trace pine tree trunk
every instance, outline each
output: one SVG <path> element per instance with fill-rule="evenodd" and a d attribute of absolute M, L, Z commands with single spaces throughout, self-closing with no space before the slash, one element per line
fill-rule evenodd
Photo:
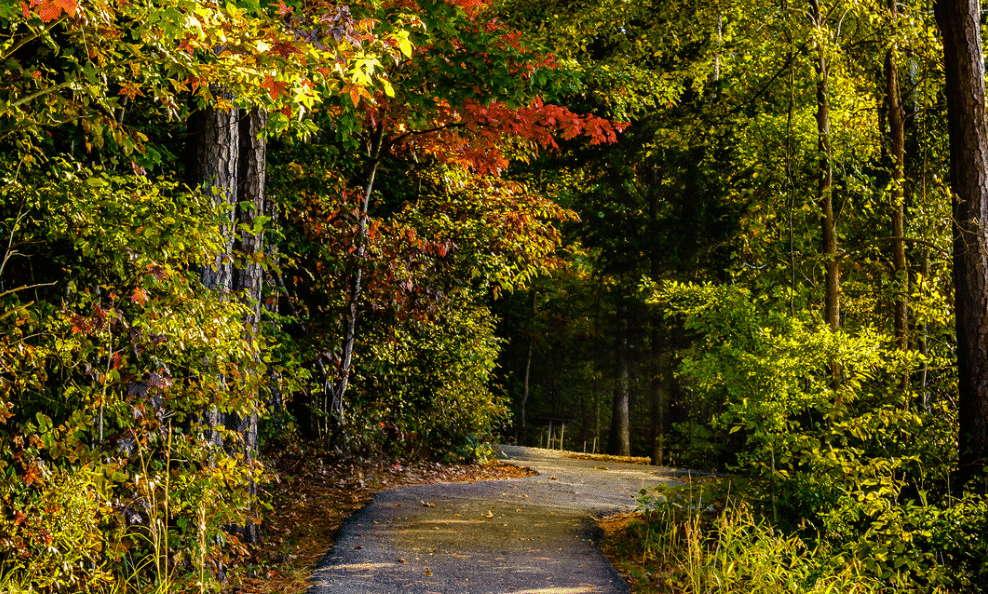
<path fill-rule="evenodd" d="M 195 112 L 188 121 L 186 180 L 190 187 L 200 187 L 206 192 L 212 192 L 218 204 L 226 205 L 229 220 L 222 230 L 225 240 L 224 251 L 216 256 L 214 262 L 203 267 L 201 278 L 205 287 L 217 290 L 220 296 L 234 293 L 242 296 L 250 310 L 244 320 L 248 333 L 243 339 L 252 343 L 259 328 L 264 272 L 261 257 L 265 251 L 262 233 L 241 232 L 238 228 L 242 223 L 251 229 L 255 217 L 269 209 L 264 195 L 266 154 L 266 143 L 260 133 L 265 125 L 266 114 L 255 110 L 249 111 L 208 109 Z M 258 396 L 256 392 L 251 399 L 252 405 L 243 415 L 235 412 L 224 413 L 214 406 L 205 412 L 206 439 L 214 445 L 242 455 L 247 463 L 255 459 L 258 447 Z M 243 526 L 229 527 L 246 542 L 255 543 L 259 541 L 257 522 L 248 520 Z M 220 427 L 240 437 L 225 444 Z M 256 352 L 254 364 L 260 363 Z M 256 484 L 248 487 L 254 493 Z"/>
<path fill-rule="evenodd" d="M 237 176 L 239 164 L 239 111 L 235 110 L 204 109 L 194 112 L 187 121 L 186 182 L 191 188 L 200 187 L 204 193 L 212 193 L 217 204 L 225 208 L 229 218 L 222 230 L 225 242 L 223 251 L 217 254 L 212 262 L 202 267 L 201 276 L 202 284 L 222 295 L 233 290 L 234 269 L 231 256 L 234 243 L 233 229 L 235 222 L 233 217 L 237 200 Z M 222 432 L 217 429 L 225 424 L 225 416 L 213 405 L 204 414 L 206 427 L 205 438 L 218 448 L 223 446 Z"/>
<path fill-rule="evenodd" d="M 629 399 L 629 370 L 627 354 L 627 339 L 628 323 L 626 306 L 622 305 L 618 308 L 617 331 L 615 342 L 615 383 L 612 407 L 611 427 L 608 444 L 608 454 L 620 456 L 630 456 L 630 422 Z"/>
<path fill-rule="evenodd" d="M 988 465 L 988 126 L 985 108 L 985 72 L 981 41 L 979 1 L 975 0 L 938 0 L 933 10 L 943 38 L 950 158 L 950 176 L 953 195 L 953 271 L 955 295 L 959 405 L 959 462 L 955 489 L 966 485 L 981 493 L 988 492 L 985 470 Z"/>
<path fill-rule="evenodd" d="M 237 224 L 252 230 L 256 216 L 261 216 L 267 209 L 264 189 L 266 178 L 266 140 L 261 134 L 266 124 L 267 113 L 254 109 L 241 112 L 239 142 L 237 198 L 235 217 Z M 265 272 L 262 260 L 265 250 L 263 233 L 237 230 L 235 234 L 234 248 L 238 257 L 233 272 L 233 290 L 240 294 L 250 309 L 245 321 L 251 335 L 244 338 L 251 341 L 260 329 Z M 225 425 L 227 429 L 241 435 L 242 442 L 238 448 L 248 462 L 255 459 L 258 451 L 258 418 L 259 394 L 253 394 L 254 409 L 243 415 L 233 412 L 228 413 Z M 242 540 L 253 544 L 259 542 L 258 522 L 235 528 Z M 252 495 L 256 495 L 256 484 L 251 483 L 250 488 Z M 259 354 L 255 352 L 255 366 L 260 364 Z"/>
<path fill-rule="evenodd" d="M 662 357 L 661 334 L 658 327 L 659 319 L 653 319 L 653 326 L 651 334 L 651 370 L 650 387 L 651 419 L 651 442 L 652 446 L 651 461 L 653 465 L 662 465 L 664 461 L 664 436 L 665 405 L 666 401 L 662 377 Z"/>

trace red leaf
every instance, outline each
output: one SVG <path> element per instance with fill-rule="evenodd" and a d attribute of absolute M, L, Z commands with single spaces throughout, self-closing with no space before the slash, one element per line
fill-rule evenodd
<path fill-rule="evenodd" d="M 285 4 L 283 0 L 279 0 L 277 7 L 279 16 L 285 17 L 291 14 L 295 7 L 290 7 Z M 271 6 L 276 6 L 272 4 Z"/>

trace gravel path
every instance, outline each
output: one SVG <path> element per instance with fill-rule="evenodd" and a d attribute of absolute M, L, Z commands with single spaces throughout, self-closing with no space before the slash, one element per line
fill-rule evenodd
<path fill-rule="evenodd" d="M 674 480 L 674 471 L 657 467 L 562 458 L 558 452 L 502 445 L 504 461 L 536 469 L 538 476 L 504 481 L 409 486 L 379 493 L 372 503 L 346 521 L 339 533 L 334 547 L 315 569 L 309 594 L 341 594 L 430 593 L 439 594 L 604 594 L 628 592 L 624 582 L 594 545 L 598 536 L 593 519 L 609 513 L 633 509 L 641 487 Z"/>

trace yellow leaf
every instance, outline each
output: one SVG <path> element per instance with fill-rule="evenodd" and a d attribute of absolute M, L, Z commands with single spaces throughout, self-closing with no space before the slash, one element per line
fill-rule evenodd
<path fill-rule="evenodd" d="M 407 37 L 403 37 L 398 40 L 398 44 L 399 48 L 404 55 L 408 58 L 412 58 L 412 47 L 411 43 Z"/>

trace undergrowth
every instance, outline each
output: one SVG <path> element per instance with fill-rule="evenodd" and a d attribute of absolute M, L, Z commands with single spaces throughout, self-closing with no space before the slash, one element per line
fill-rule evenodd
<path fill-rule="evenodd" d="M 986 514 L 985 500 L 971 496 L 953 501 L 949 507 L 902 505 L 888 499 L 886 512 L 853 538 L 826 527 L 818 529 L 804 524 L 801 529 L 783 531 L 761 512 L 758 503 L 747 500 L 739 493 L 730 493 L 730 483 L 711 482 L 677 487 L 656 487 L 641 490 L 637 512 L 605 521 L 605 550 L 636 593 L 673 592 L 680 594 L 760 593 L 767 592 L 882 594 L 910 592 L 935 594 L 978 591 L 983 584 L 986 557 L 983 541 Z M 865 515 L 864 506 L 860 506 L 858 515 Z M 888 537 L 894 529 L 896 538 Z"/>

